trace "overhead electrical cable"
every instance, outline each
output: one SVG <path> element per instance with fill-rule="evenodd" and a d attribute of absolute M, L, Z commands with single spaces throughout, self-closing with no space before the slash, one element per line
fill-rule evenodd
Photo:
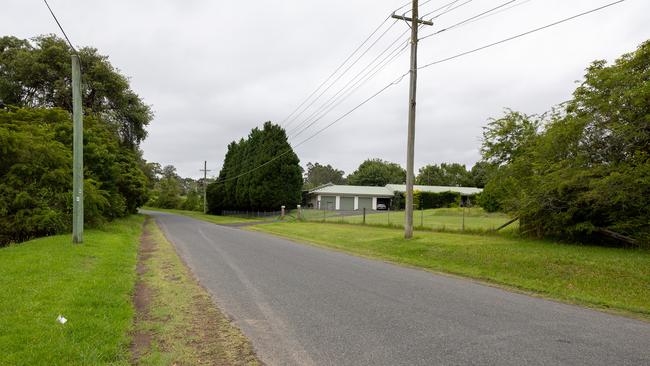
<path fill-rule="evenodd" d="M 350 80 L 342 87 L 331 97 L 326 101 L 310 115 L 304 120 L 289 131 L 288 130 L 289 134 L 299 128 L 306 123 L 315 115 L 319 113 L 322 109 L 327 108 L 326 105 L 333 99 L 346 89 L 349 85 L 355 81 L 367 70 L 374 64 L 400 40 L 409 31 L 407 30 L 401 34 L 391 43 L 378 55 L 367 65 L 363 68 Z M 393 53 L 401 48 L 401 44 L 380 61 L 377 65 L 378 65 Z"/>
<path fill-rule="evenodd" d="M 290 125 L 314 104 L 346 74 L 353 67 L 389 32 L 395 25 L 398 21 L 396 20 L 369 46 L 339 75 L 319 94 L 307 105 L 303 107 L 299 113 L 289 120 L 288 124 L 285 127 Z"/>
<path fill-rule="evenodd" d="M 483 46 L 448 57 L 434 61 L 419 67 L 417 70 L 427 68 L 434 65 L 449 61 L 460 57 L 474 53 L 509 41 L 529 35 L 572 20 L 610 7 L 626 1 L 627 0 L 618 0 L 596 8 L 571 16 L 549 24 L 524 32 Z"/>
<path fill-rule="evenodd" d="M 519 0 L 510 0 L 490 9 L 473 16 L 437 31 L 426 36 L 421 37 L 420 40 L 424 40 L 425 39 L 455 28 L 472 21 L 477 19 L 490 13 L 500 9 Z"/>
<path fill-rule="evenodd" d="M 75 54 L 79 54 L 78 53 L 76 49 L 73 45 L 66 33 L 64 29 L 48 3 L 47 0 L 43 0 L 48 9 L 50 13 L 54 19 L 66 40 L 68 44 L 74 52 Z"/>
<path fill-rule="evenodd" d="M 390 18 L 388 17 L 376 28 L 372 32 L 340 65 L 336 68 L 334 72 L 327 77 L 298 107 L 281 122 L 284 123 L 304 105 L 309 100 L 339 71 L 378 31 L 383 27 Z"/>
<path fill-rule="evenodd" d="M 407 43 L 395 54 L 382 64 L 377 64 L 374 68 L 369 70 L 363 78 L 359 80 L 348 88 L 345 93 L 342 94 L 328 105 L 328 109 L 326 110 L 304 128 L 293 135 L 291 138 L 294 138 L 298 136 L 303 132 L 321 120 L 328 114 L 345 101 L 376 75 L 384 69 L 401 55 L 408 49 L 409 44 Z M 378 69 L 377 66 L 381 66 Z"/>

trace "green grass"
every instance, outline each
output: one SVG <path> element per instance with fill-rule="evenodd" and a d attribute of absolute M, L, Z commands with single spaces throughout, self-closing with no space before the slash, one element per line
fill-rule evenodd
<path fill-rule="evenodd" d="M 0 352 L 0 365 L 88 365 L 103 364 L 128 365 L 130 356 L 129 347 L 134 310 L 131 297 L 134 291 L 136 256 L 143 220 L 143 216 L 135 215 L 129 218 L 117 220 L 99 229 L 85 231 L 85 242 L 81 245 L 72 245 L 70 234 L 42 238 L 0 249 Z M 69 321 L 63 325 L 55 321 L 60 313 Z"/>
<path fill-rule="evenodd" d="M 205 221 L 217 224 L 227 224 L 250 223 L 256 222 L 264 220 L 262 218 L 258 219 L 245 218 L 241 217 L 231 216 L 220 216 L 208 214 L 204 214 L 200 212 L 171 209 L 165 209 L 150 207 L 144 207 L 141 209 L 146 210 L 170 213 L 186 216 L 196 219 Z"/>
<path fill-rule="evenodd" d="M 362 256 L 380 259 L 437 272 L 444 272 L 473 278 L 513 289 L 517 289 L 555 299 L 623 313 L 650 321 L 650 251 L 565 244 L 550 241 L 530 240 L 511 237 L 427 232 L 416 232 L 414 239 L 409 241 L 403 240 L 403 231 L 396 229 L 324 223 L 275 223 L 252 227 L 251 230 L 261 231 L 326 247 Z"/>
<path fill-rule="evenodd" d="M 416 210 L 414 214 L 414 225 L 421 229 L 428 229 L 440 231 L 461 231 L 463 227 L 463 208 L 441 208 L 440 209 Z M 488 213 L 480 208 L 465 208 L 464 228 L 468 231 L 485 231 L 494 230 L 511 219 L 507 215 L 500 213 Z M 343 223 L 359 224 L 363 222 L 363 215 L 340 216 L 336 211 L 303 210 L 303 216 L 308 221 L 323 221 Z M 404 211 L 369 211 L 366 216 L 366 224 L 387 226 L 402 227 L 405 219 Z M 503 230 L 512 231 L 517 228 L 517 222 Z"/>

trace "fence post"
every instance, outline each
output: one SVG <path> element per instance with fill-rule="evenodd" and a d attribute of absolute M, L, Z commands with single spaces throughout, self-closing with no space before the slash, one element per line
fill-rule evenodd
<path fill-rule="evenodd" d="M 285 216 L 285 206 L 283 206 L 285 205 L 281 206 L 281 218 L 279 219 L 284 220 Z"/>
<path fill-rule="evenodd" d="M 326 220 L 326 211 L 327 210 L 323 209 L 323 222 L 327 221 Z"/>
<path fill-rule="evenodd" d="M 297 220 L 300 221 L 301 219 L 301 205 L 297 205 Z"/>
<path fill-rule="evenodd" d="M 364 206 L 363 211 L 363 223 L 365 226 L 366 222 L 366 209 Z"/>
<path fill-rule="evenodd" d="M 424 211 L 423 207 L 421 207 L 421 225 L 419 226 L 424 227 L 423 221 Z"/>
<path fill-rule="evenodd" d="M 388 219 L 387 219 L 389 227 L 390 225 L 390 208 L 388 208 L 387 211 L 387 215 Z"/>
<path fill-rule="evenodd" d="M 465 205 L 463 205 L 462 212 L 462 231 L 466 230 L 465 229 Z"/>

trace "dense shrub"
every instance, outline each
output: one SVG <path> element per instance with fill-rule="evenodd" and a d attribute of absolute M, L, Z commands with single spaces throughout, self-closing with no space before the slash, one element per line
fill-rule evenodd
<path fill-rule="evenodd" d="M 34 237 L 57 234 L 71 229 L 72 206 L 72 123 L 69 113 L 60 109 L 32 109 L 12 107 L 6 110 L 0 110 L 0 245 L 27 240 Z M 84 126 L 84 214 L 86 223 L 91 225 L 133 213 L 147 200 L 146 179 L 139 168 L 138 157 L 132 150 L 123 146 L 118 135 L 106 124 L 92 116 L 86 116 Z"/>
<path fill-rule="evenodd" d="M 642 246 L 650 247 L 650 40 L 641 45 L 635 52 L 624 55 L 610 66 L 604 61 L 596 61 L 587 70 L 584 81 L 575 91 L 572 99 L 547 115 L 530 116 L 510 111 L 502 118 L 491 121 L 485 130 L 482 152 L 485 160 L 498 167 L 489 180 L 482 199 L 486 203 L 492 201 L 490 208 L 501 208 L 519 218 L 521 231 L 537 236 L 555 236 L 576 240 L 594 242 L 603 238 L 602 234 L 611 231 L 633 238 Z"/>

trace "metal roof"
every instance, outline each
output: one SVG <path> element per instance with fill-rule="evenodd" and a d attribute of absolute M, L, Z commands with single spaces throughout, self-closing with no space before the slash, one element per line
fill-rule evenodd
<path fill-rule="evenodd" d="M 483 192 L 482 188 L 468 187 L 463 187 L 441 186 L 432 186 L 414 185 L 414 191 L 418 191 L 438 193 L 445 192 L 456 192 L 462 195 L 471 195 Z M 389 191 L 394 192 L 396 191 L 401 192 L 406 192 L 406 185 L 388 184 L 386 187 Z"/>
<path fill-rule="evenodd" d="M 311 194 L 330 195 L 347 195 L 356 196 L 360 195 L 369 196 L 374 196 L 391 197 L 395 194 L 393 191 L 384 187 L 363 186 L 341 185 L 325 185 L 310 191 Z"/>
<path fill-rule="evenodd" d="M 406 185 L 389 184 L 384 187 L 364 186 L 340 185 L 335 185 L 330 183 L 316 188 L 310 191 L 309 194 L 332 195 L 337 195 L 356 196 L 360 195 L 367 196 L 371 196 L 392 197 L 396 191 L 402 193 L 406 191 Z M 433 186 L 414 185 L 414 190 L 418 191 L 438 193 L 445 192 L 455 192 L 464 195 L 471 195 L 481 193 L 483 189 L 472 187 Z"/>

